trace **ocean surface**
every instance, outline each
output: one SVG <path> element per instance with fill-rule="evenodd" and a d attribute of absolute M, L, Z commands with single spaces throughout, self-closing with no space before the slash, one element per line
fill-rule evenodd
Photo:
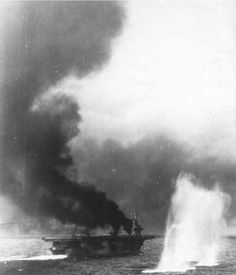
<path fill-rule="evenodd" d="M 160 257 L 163 246 L 163 238 L 158 238 L 145 242 L 140 255 L 113 258 L 81 260 L 64 258 L 62 257 L 58 259 L 52 256 L 49 250 L 50 244 L 45 242 L 40 239 L 32 238 L 17 238 L 13 239 L 0 239 L 0 275 L 13 275 L 17 274 L 32 275 L 68 275 L 81 275 L 94 274 L 103 275 L 136 274 L 141 274 L 143 270 L 155 268 L 160 258 Z M 236 238 L 224 238 L 224 245 L 220 256 L 218 265 L 209 267 L 200 266 L 193 270 L 186 271 L 185 273 L 180 273 L 176 272 L 156 273 L 157 274 L 217 274 L 225 275 L 236 274 Z"/>

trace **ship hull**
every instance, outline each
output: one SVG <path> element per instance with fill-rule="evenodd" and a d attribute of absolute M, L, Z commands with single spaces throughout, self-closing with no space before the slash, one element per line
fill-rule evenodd
<path fill-rule="evenodd" d="M 51 241 L 52 243 L 51 252 L 56 255 L 63 254 L 70 256 L 74 256 L 83 258 L 92 257 L 112 257 L 126 255 L 135 255 L 139 253 L 142 246 L 145 240 L 155 238 L 149 235 L 149 236 L 120 236 L 114 237 L 108 236 L 86 237 L 64 238 L 44 238 L 45 241 Z"/>

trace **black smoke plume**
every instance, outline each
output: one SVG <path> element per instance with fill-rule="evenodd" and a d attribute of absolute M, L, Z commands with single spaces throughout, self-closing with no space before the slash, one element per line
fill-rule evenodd
<path fill-rule="evenodd" d="M 187 148 L 171 138 L 161 135 L 155 138 L 146 138 L 136 143 L 125 146 L 113 139 L 107 140 L 100 144 L 93 139 L 84 140 L 81 145 L 74 148 L 75 160 L 76 165 L 79 169 L 78 177 L 82 180 L 88 180 L 95 183 L 98 189 L 104 191 L 124 209 L 126 213 L 129 213 L 131 208 L 135 207 L 140 222 L 148 232 L 162 232 L 165 226 L 166 217 L 168 212 L 169 204 L 174 187 L 174 182 L 184 166 L 185 160 L 189 156 L 189 152 Z"/>
<path fill-rule="evenodd" d="M 69 74 L 73 74 L 81 78 L 92 72 L 100 69 L 109 60 L 112 39 L 121 31 L 124 18 L 124 10 L 119 2 L 100 2 L 95 1 L 63 2 L 58 2 L 31 2 L 15 3 L 15 9 L 9 10 L 8 19 L 5 23 L 3 71 L 4 75 L 4 80 L 1 91 L 1 193 L 10 198 L 28 214 L 35 216 L 41 216 L 54 217 L 63 223 L 73 223 L 92 228 L 99 226 L 111 225 L 116 233 L 122 225 L 129 233 L 131 229 L 131 221 L 121 212 L 116 204 L 107 198 L 104 192 L 96 191 L 94 187 L 79 184 L 65 175 L 73 163 L 68 143 L 79 133 L 78 125 L 81 120 L 78 103 L 70 96 L 49 93 L 50 88 L 56 85 Z"/>
<path fill-rule="evenodd" d="M 202 183 L 205 187 L 210 189 L 218 182 L 225 192 L 232 195 L 232 214 L 235 210 L 236 205 L 235 186 L 236 178 L 235 161 L 225 156 L 220 157 L 214 154 L 210 153 L 207 149 L 203 151 L 193 145 L 188 144 L 176 140 L 176 138 L 165 133 L 166 134 L 160 134 L 155 137 L 147 137 L 135 143 L 125 146 L 113 139 L 107 140 L 102 143 L 100 143 L 93 139 L 88 139 L 80 141 L 80 145 L 74 148 L 74 152 L 77 165 L 79 172 L 78 177 L 96 183 L 98 189 L 104 191 L 124 209 L 128 213 L 135 205 L 140 222 L 146 230 L 160 233 L 164 232 L 169 207 L 172 195 L 175 189 L 175 183 L 180 173 L 184 172 L 195 175 Z"/>

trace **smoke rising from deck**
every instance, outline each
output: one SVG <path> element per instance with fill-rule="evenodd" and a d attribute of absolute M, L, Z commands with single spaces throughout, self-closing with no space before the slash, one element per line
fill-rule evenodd
<path fill-rule="evenodd" d="M 194 175 L 201 181 L 203 186 L 210 189 L 215 185 L 215 182 L 220 182 L 223 192 L 232 194 L 232 202 L 230 212 L 226 219 L 230 219 L 235 210 L 235 183 L 236 179 L 235 162 L 229 158 L 215 155 L 207 149 L 201 150 L 197 147 L 177 140 L 172 136 L 165 133 L 151 137 L 148 137 L 134 143 L 125 146 L 116 140 L 107 140 L 102 143 L 97 142 L 95 139 L 86 139 L 75 144 L 73 150 L 75 158 L 75 164 L 79 171 L 78 176 L 80 180 L 88 180 L 95 183 L 98 189 L 106 192 L 110 198 L 116 201 L 128 213 L 132 206 L 136 206 L 138 217 L 141 223 L 148 232 L 156 232 L 160 233 L 164 232 L 170 204 L 172 196 L 175 190 L 175 183 L 179 175 L 182 171 Z"/>
<path fill-rule="evenodd" d="M 69 142 L 80 133 L 78 126 L 81 121 L 79 106 L 75 99 L 64 94 L 51 94 L 51 89 L 71 73 L 81 79 L 90 73 L 98 71 L 106 64 L 111 54 L 112 41 L 121 31 L 124 20 L 124 9 L 121 3 L 115 2 L 82 2 L 59 2 L 30 2 L 16 3 L 14 9 L 9 11 L 8 17 L 5 23 L 4 43 L 3 52 L 4 76 L 1 97 L 1 181 L 0 192 L 11 199 L 29 215 L 55 217 L 63 223 L 73 223 L 83 225 L 89 228 L 100 226 L 111 225 L 115 231 L 118 231 L 121 225 L 130 232 L 131 223 L 119 209 L 117 205 L 106 197 L 105 193 L 96 191 L 95 187 L 79 185 L 72 177 L 68 177 L 68 171 L 73 162 L 70 152 Z"/>

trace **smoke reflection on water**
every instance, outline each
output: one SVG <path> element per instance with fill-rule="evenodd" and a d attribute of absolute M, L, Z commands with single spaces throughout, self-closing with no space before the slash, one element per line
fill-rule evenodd
<path fill-rule="evenodd" d="M 220 251 L 222 250 L 223 245 L 222 241 L 226 231 L 225 215 L 230 202 L 230 197 L 221 191 L 217 184 L 210 190 L 203 188 L 200 183 L 191 175 L 181 174 L 177 180 L 176 185 L 176 189 L 172 199 L 165 236 L 164 247 L 158 267 L 152 270 L 146 270 L 142 273 L 169 272 L 183 272 L 187 270 L 193 269 L 197 266 L 210 266 L 217 265 Z"/>

